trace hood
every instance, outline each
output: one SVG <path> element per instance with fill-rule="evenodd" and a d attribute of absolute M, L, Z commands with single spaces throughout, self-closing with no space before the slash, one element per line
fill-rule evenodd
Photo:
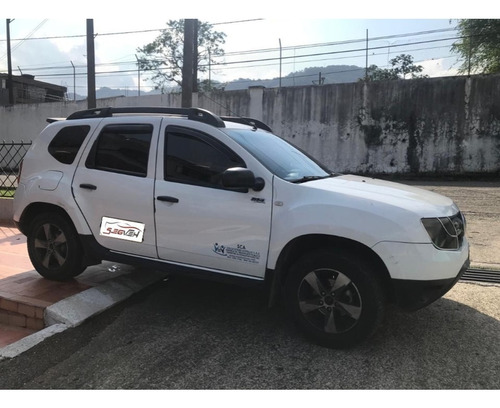
<path fill-rule="evenodd" d="M 344 175 L 335 177 L 308 182 L 303 184 L 311 188 L 327 191 L 351 198 L 356 198 L 369 201 L 372 205 L 379 204 L 384 206 L 395 207 L 417 213 L 421 216 L 448 216 L 456 214 L 459 211 L 458 208 L 450 198 L 427 190 L 398 183 L 385 181 L 371 178 L 352 175 Z"/>

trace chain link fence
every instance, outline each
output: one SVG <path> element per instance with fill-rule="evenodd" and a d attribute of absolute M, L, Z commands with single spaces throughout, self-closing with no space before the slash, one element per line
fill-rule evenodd
<path fill-rule="evenodd" d="M 13 197 L 15 190 L 17 187 L 17 177 L 19 173 L 20 164 L 24 156 L 33 142 L 4 142 L 0 142 L 0 197 Z"/>

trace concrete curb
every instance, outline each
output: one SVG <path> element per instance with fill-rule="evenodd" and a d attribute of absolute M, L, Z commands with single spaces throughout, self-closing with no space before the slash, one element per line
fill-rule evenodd
<path fill-rule="evenodd" d="M 68 326 L 61 324 L 50 326 L 44 329 L 0 349 L 0 360 L 6 359 L 13 358 L 35 346 L 53 335 L 61 332 L 67 329 Z"/>
<path fill-rule="evenodd" d="M 159 281 L 163 280 L 169 275 L 165 272 L 144 270 L 137 269 L 126 275 L 123 275 L 58 302 L 48 307 L 45 311 L 44 319 L 47 327 L 14 343 L 0 349 L 0 360 L 15 357 L 35 346 L 48 338 L 69 328 L 76 327 L 92 317 L 127 299 L 132 295 Z"/>

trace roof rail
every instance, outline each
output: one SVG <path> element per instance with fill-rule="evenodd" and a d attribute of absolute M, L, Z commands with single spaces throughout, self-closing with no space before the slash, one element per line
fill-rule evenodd
<path fill-rule="evenodd" d="M 202 122 L 220 128 L 225 126 L 224 121 L 234 122 L 251 126 L 271 132 L 273 131 L 268 125 L 256 119 L 245 117 L 238 117 L 224 116 L 220 117 L 209 111 L 199 108 L 181 108 L 159 107 L 106 107 L 77 111 L 69 115 L 65 120 L 70 120 L 94 118 L 102 118 L 111 117 L 115 114 L 163 114 L 184 116 L 191 120 Z"/>
<path fill-rule="evenodd" d="M 51 123 L 57 122 L 60 121 L 64 121 L 65 119 L 65 118 L 49 117 L 51 118 L 46 118 L 46 122 L 50 124 Z"/>
<path fill-rule="evenodd" d="M 65 119 L 70 120 L 93 118 L 100 118 L 111 117 L 115 114 L 162 114 L 186 116 L 189 119 L 205 123 L 217 127 L 225 127 L 223 120 L 218 116 L 206 110 L 198 108 L 179 108 L 157 107 L 107 107 L 103 108 L 90 109 L 74 112 Z"/>
<path fill-rule="evenodd" d="M 268 125 L 263 122 L 259 120 L 247 117 L 238 117 L 224 116 L 219 117 L 224 121 L 226 121 L 243 124 L 247 125 L 252 126 L 257 129 L 261 129 L 267 131 L 272 132 L 272 130 Z"/>

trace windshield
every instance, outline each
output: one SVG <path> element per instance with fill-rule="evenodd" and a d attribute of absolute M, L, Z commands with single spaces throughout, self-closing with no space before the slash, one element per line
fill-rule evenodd
<path fill-rule="evenodd" d="M 333 174 L 322 165 L 294 146 L 273 134 L 266 132 L 247 129 L 227 129 L 226 132 L 229 136 L 252 154 L 267 168 L 275 175 L 285 180 L 293 182 L 300 182 L 329 177 Z"/>

